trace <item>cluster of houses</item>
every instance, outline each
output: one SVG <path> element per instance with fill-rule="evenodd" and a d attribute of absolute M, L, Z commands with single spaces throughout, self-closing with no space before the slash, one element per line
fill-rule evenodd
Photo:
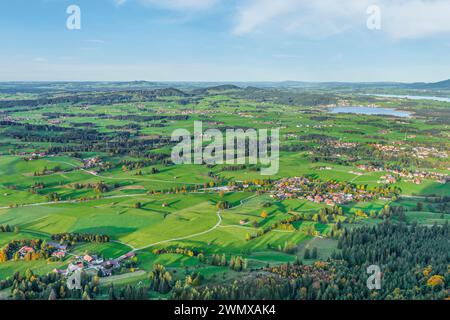
<path fill-rule="evenodd" d="M 123 255 L 116 259 L 105 259 L 97 255 L 90 255 L 76 256 L 74 261 L 69 264 L 66 270 L 60 270 L 56 269 L 53 271 L 61 274 L 69 275 L 79 270 L 89 271 L 93 271 L 105 277 L 111 276 L 114 270 L 118 270 L 121 266 L 124 261 L 131 258 L 135 256 L 135 252 L 130 252 Z"/>
<path fill-rule="evenodd" d="M 64 258 L 67 254 L 68 246 L 53 242 L 48 242 L 48 247 L 52 249 L 53 252 L 52 252 L 51 256 L 60 259 Z M 17 251 L 19 254 L 20 259 L 24 259 L 26 255 L 35 253 L 35 249 L 32 247 L 27 245 L 22 247 Z"/>
<path fill-rule="evenodd" d="M 303 128 L 301 127 L 309 128 L 320 129 L 327 128 L 331 128 L 335 125 L 331 124 L 317 124 L 313 125 L 305 124 L 300 124 L 296 125 L 296 128 Z"/>
<path fill-rule="evenodd" d="M 68 250 L 68 246 L 66 244 L 62 244 L 55 242 L 49 242 L 48 245 L 56 249 L 57 250 L 52 253 L 52 256 L 59 259 L 63 259 L 66 255 Z"/>
<path fill-rule="evenodd" d="M 372 147 L 380 151 L 388 153 L 396 153 L 405 152 L 409 155 L 416 158 L 421 159 L 425 159 L 430 157 L 434 157 L 447 159 L 449 156 L 447 151 L 441 151 L 434 147 L 415 147 L 410 150 L 405 150 L 407 148 L 394 145 L 373 144 Z M 397 144 L 402 144 L 402 142 L 398 141 Z"/>
<path fill-rule="evenodd" d="M 387 145 L 377 144 L 373 144 L 372 147 L 377 150 L 383 152 L 391 154 L 396 153 L 398 153 L 406 149 L 404 147 L 400 147 L 393 145 Z"/>
<path fill-rule="evenodd" d="M 165 108 L 162 108 L 165 110 L 156 110 L 156 112 L 154 112 L 158 115 L 161 114 L 165 115 L 169 114 L 182 115 L 195 115 L 199 114 L 205 117 L 208 117 L 207 114 L 213 114 L 218 112 L 215 110 L 194 109 L 191 108 L 189 109 L 177 110 L 179 109 L 173 110 L 168 110 L 169 107 Z"/>
<path fill-rule="evenodd" d="M 83 167 L 86 169 L 95 167 L 100 166 L 104 165 L 103 164 L 102 160 L 98 157 L 91 157 L 93 158 L 84 159 L 84 163 Z"/>
<path fill-rule="evenodd" d="M 376 166 L 370 165 L 361 164 L 356 166 L 361 170 L 369 172 L 377 172 L 386 171 L 384 167 L 378 166 Z"/>
<path fill-rule="evenodd" d="M 415 154 L 416 157 L 420 159 L 424 159 L 429 157 L 431 156 L 441 158 L 448 158 L 448 153 L 445 151 L 440 151 L 434 147 L 414 147 L 413 150 Z"/>
<path fill-rule="evenodd" d="M 414 172 L 405 173 L 403 172 L 399 173 L 400 176 L 405 178 L 404 181 L 408 182 L 412 182 L 416 184 L 421 184 L 424 179 L 433 180 L 439 183 L 444 184 L 450 181 L 450 176 L 446 174 L 434 172 L 416 171 Z"/>
<path fill-rule="evenodd" d="M 216 186 L 218 187 L 213 187 L 206 190 L 210 190 L 217 192 L 231 192 L 237 189 L 237 186 Z M 243 185 L 244 188 L 246 188 L 249 186 L 247 185 Z M 199 189 L 201 190 L 205 190 L 206 189 Z"/>
<path fill-rule="evenodd" d="M 309 189 L 308 184 L 310 183 L 309 179 L 302 177 L 294 177 L 292 178 L 285 178 L 278 181 L 274 186 L 275 192 L 270 197 L 283 200 L 295 198 L 300 199 L 305 199 L 312 202 L 319 203 L 324 203 L 331 206 L 338 204 L 342 204 L 354 201 L 355 199 L 355 195 L 338 190 L 339 186 L 338 184 L 332 184 L 328 185 L 328 189 L 331 190 L 335 189 L 337 191 L 329 192 L 324 192 L 321 194 L 307 194 Z M 369 199 L 373 196 L 369 193 L 361 192 L 357 198 L 361 199 L 365 198 Z"/>
<path fill-rule="evenodd" d="M 385 168 L 381 166 L 363 165 L 358 165 L 358 168 L 365 171 L 374 172 L 386 172 L 388 173 L 380 178 L 382 179 L 377 182 L 380 183 L 396 183 L 399 177 L 403 178 L 404 182 L 410 182 L 420 185 L 422 181 L 426 179 L 435 181 L 439 183 L 444 184 L 450 181 L 450 176 L 446 174 L 442 173 L 422 171 L 418 170 L 412 171 Z"/>
<path fill-rule="evenodd" d="M 377 183 L 390 184 L 392 184 L 397 182 L 397 178 L 394 176 L 390 174 L 387 174 L 380 177 L 380 180 L 377 181 Z"/>
<path fill-rule="evenodd" d="M 352 142 L 348 142 L 336 141 L 338 142 L 333 142 L 332 147 L 342 149 L 352 149 L 356 147 L 357 145 L 357 143 Z"/>
<path fill-rule="evenodd" d="M 323 195 L 314 195 L 300 196 L 297 198 L 301 199 L 305 199 L 312 202 L 317 203 L 324 203 L 330 206 L 333 206 L 337 204 L 342 204 L 350 202 L 352 202 L 354 198 L 352 194 L 341 192 L 337 193 L 331 193 Z"/>
<path fill-rule="evenodd" d="M 31 153 L 29 153 L 22 152 L 17 155 L 24 157 L 24 159 L 29 161 L 36 160 L 40 158 L 48 156 L 45 152 L 34 152 L 30 154 Z M 49 155 L 52 156 L 54 155 Z"/>

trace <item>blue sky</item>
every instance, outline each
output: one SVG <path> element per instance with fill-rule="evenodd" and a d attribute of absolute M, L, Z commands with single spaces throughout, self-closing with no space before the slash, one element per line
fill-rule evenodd
<path fill-rule="evenodd" d="M 0 0 L 0 81 L 80 80 L 218 81 L 278 81 L 289 80 L 312 81 L 437 81 L 450 78 L 450 0 L 210 0 Z M 74 4 L 81 8 L 81 30 L 66 29 L 67 7 Z M 369 16 L 365 10 L 374 3 L 380 8 L 381 30 L 368 30 L 366 23 Z"/>

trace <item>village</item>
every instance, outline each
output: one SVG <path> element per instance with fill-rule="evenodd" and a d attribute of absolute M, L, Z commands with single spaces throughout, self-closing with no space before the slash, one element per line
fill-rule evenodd
<path fill-rule="evenodd" d="M 115 273 L 119 273 L 122 267 L 124 267 L 126 261 L 128 260 L 132 263 L 128 263 L 127 267 L 134 267 L 135 263 L 131 260 L 137 255 L 133 252 L 130 252 L 121 256 L 116 259 L 105 259 L 98 255 L 91 255 L 87 254 L 78 256 L 74 256 L 75 260 L 70 263 L 66 269 L 55 269 L 54 272 L 67 276 L 79 270 L 82 270 L 88 272 L 92 272 L 99 276 L 103 277 L 107 277 L 111 276 Z"/>
<path fill-rule="evenodd" d="M 371 146 L 376 150 L 389 154 L 397 154 L 402 152 L 409 156 L 419 159 L 425 159 L 430 157 L 434 157 L 438 158 L 447 159 L 448 155 L 447 151 L 441 150 L 436 149 L 438 148 L 432 147 L 426 147 L 420 146 L 409 149 L 405 146 L 399 146 L 405 143 L 401 141 L 396 141 L 394 145 L 372 144 Z"/>
<path fill-rule="evenodd" d="M 285 178 L 276 182 L 274 186 L 274 193 L 270 196 L 280 200 L 297 198 L 298 199 L 305 199 L 312 202 L 319 203 L 324 203 L 331 206 L 348 203 L 354 201 L 363 201 L 372 199 L 376 196 L 374 193 L 362 189 L 352 188 L 348 185 L 344 185 L 338 182 L 330 182 L 319 184 L 315 184 L 309 179 L 305 177 L 295 177 L 291 178 Z"/>
<path fill-rule="evenodd" d="M 101 277 L 108 277 L 120 273 L 127 272 L 131 269 L 136 271 L 137 261 L 136 253 L 132 251 L 122 255 L 114 259 L 106 259 L 100 255 L 87 253 L 79 255 L 75 255 L 69 251 L 73 248 L 70 244 L 47 241 L 37 240 L 27 240 L 12 242 L 6 246 L 6 250 L 2 252 L 1 261 L 6 261 L 9 255 L 11 260 L 17 261 L 22 260 L 26 261 L 37 260 L 46 258 L 50 261 L 65 261 L 64 259 L 70 256 L 68 267 L 61 269 L 54 269 L 53 272 L 66 276 L 68 276 L 79 270 L 90 272 Z"/>
<path fill-rule="evenodd" d="M 425 171 L 419 170 L 410 170 L 392 169 L 387 167 L 361 164 L 361 165 L 356 166 L 361 170 L 369 172 L 387 172 L 387 174 L 381 177 L 378 183 L 386 183 L 390 184 L 398 182 L 402 177 L 405 182 L 411 182 L 418 185 L 420 184 L 425 180 L 433 180 L 441 184 L 444 184 L 450 181 L 450 176 L 446 174 L 442 173 Z"/>

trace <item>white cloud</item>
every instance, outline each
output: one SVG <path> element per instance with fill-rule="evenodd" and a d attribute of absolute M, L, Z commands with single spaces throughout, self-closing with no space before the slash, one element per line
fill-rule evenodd
<path fill-rule="evenodd" d="M 296 4 L 297 0 L 276 1 L 270 0 L 262 0 L 256 1 L 248 1 L 248 3 L 238 9 L 238 23 L 234 30 L 234 34 L 240 35 L 252 32 L 259 27 L 269 22 L 273 19 L 288 13 Z"/>
<path fill-rule="evenodd" d="M 431 36 L 441 34 L 450 34 L 450 0 L 409 0 L 408 2 L 398 1 L 395 4 L 386 6 L 383 22 L 387 32 L 394 38 L 417 38 Z"/>
<path fill-rule="evenodd" d="M 369 6 L 375 4 L 381 6 L 382 27 L 381 31 L 393 38 L 414 38 L 430 36 L 442 33 L 450 33 L 450 0 L 319 0 L 285 0 L 281 1 L 261 0 L 245 0 L 244 4 L 237 8 L 237 20 L 233 32 L 238 35 L 242 35 L 260 31 L 296 33 L 311 37 L 320 36 L 326 36 L 343 32 L 350 29 L 361 29 L 366 28 L 367 15 L 366 10 Z"/>
<path fill-rule="evenodd" d="M 128 1 L 126 0 L 114 0 L 115 5 L 119 7 L 123 5 Z"/>
<path fill-rule="evenodd" d="M 212 7 L 217 4 L 220 0 L 139 0 L 145 4 L 178 11 L 187 10 L 193 10 L 195 11 L 208 9 Z"/>

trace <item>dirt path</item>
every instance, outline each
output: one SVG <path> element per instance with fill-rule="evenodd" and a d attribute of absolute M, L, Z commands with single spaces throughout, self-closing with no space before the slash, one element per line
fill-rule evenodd
<path fill-rule="evenodd" d="M 143 250 L 157 245 L 171 242 L 176 241 L 185 240 L 212 232 L 220 226 L 222 222 L 222 218 L 220 214 L 221 210 L 217 211 L 218 222 L 212 227 L 206 230 L 201 232 L 188 235 L 181 237 L 173 238 L 156 242 L 137 248 L 127 243 L 125 243 L 119 240 L 110 240 L 113 242 L 121 244 L 129 247 L 133 252 Z M 76 203 L 82 201 L 78 200 L 68 200 L 64 201 L 58 201 L 37 203 L 29 204 L 19 205 L 16 207 L 28 207 L 50 205 L 59 204 Z M 131 195 L 120 195 L 104 197 L 97 199 L 87 200 L 81 202 L 95 201 L 106 199 L 122 198 L 127 197 L 132 197 L 145 196 L 142 194 L 133 194 Z M 232 210 L 237 208 L 241 206 L 250 199 L 258 195 L 253 195 L 245 199 L 241 200 L 239 205 L 227 210 Z M 8 207 L 0 207 L 0 209 L 10 209 L 9 205 Z"/>
<path fill-rule="evenodd" d="M 209 233 L 221 226 L 222 221 L 221 210 L 219 210 L 218 212 L 217 210 L 218 222 L 214 226 L 205 231 L 185 236 L 160 241 L 143 246 L 144 247 L 135 248 L 132 250 L 133 252 L 146 249 L 154 246 L 170 242 L 184 240 L 192 238 Z M 226 210 L 232 210 L 237 208 L 241 206 L 250 199 L 257 196 L 258 195 L 253 195 L 240 201 L 240 204 L 237 206 Z M 133 247 L 129 245 L 121 242 L 120 243 L 127 245 L 131 247 Z"/>
<path fill-rule="evenodd" d="M 222 221 L 222 218 L 220 214 L 220 209 L 217 213 L 217 214 L 219 221 L 214 226 L 209 229 L 205 231 L 185 236 L 182 237 L 169 239 L 153 243 L 139 248 L 136 248 L 132 251 L 137 251 L 146 249 L 153 246 L 170 242 L 188 239 L 191 238 L 209 233 L 219 227 Z"/>

